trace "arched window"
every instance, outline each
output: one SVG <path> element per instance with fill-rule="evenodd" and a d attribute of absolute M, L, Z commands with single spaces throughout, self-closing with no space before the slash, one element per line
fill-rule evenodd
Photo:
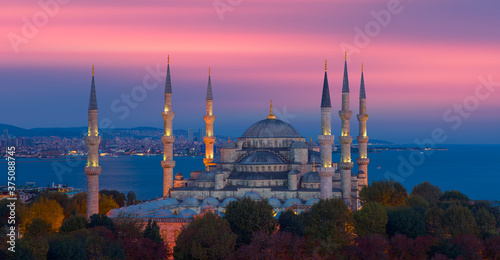
<path fill-rule="evenodd" d="M 261 166 L 261 171 L 264 172 L 265 170 L 265 166 Z"/>
<path fill-rule="evenodd" d="M 174 233 L 174 240 L 176 240 L 179 234 L 179 230 L 175 230 Z"/>
<path fill-rule="evenodd" d="M 167 242 L 167 232 L 168 231 L 164 230 L 162 232 L 162 240 L 165 242 Z"/>
<path fill-rule="evenodd" d="M 268 171 L 271 171 L 271 166 L 268 166 Z"/>

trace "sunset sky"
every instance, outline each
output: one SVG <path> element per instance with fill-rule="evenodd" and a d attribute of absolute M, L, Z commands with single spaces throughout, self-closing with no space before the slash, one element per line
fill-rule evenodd
<path fill-rule="evenodd" d="M 341 132 L 339 115 L 344 51 L 349 51 L 348 63 L 352 109 L 351 135 L 358 136 L 357 114 L 361 67 L 363 62 L 369 119 L 367 124 L 369 137 L 405 144 L 432 137 L 434 129 L 441 128 L 447 137 L 444 143 L 500 143 L 500 1 L 430 0 L 409 1 L 379 0 L 278 1 L 274 0 L 169 0 L 147 1 L 127 0 L 103 2 L 97 1 L 43 0 L 39 1 L 9 1 L 3 4 L 0 14 L 0 86 L 2 98 L 0 122 L 26 128 L 86 126 L 92 67 L 94 65 L 100 119 L 107 118 L 114 127 L 163 126 L 162 115 L 164 82 L 167 58 L 169 54 L 173 89 L 174 129 L 202 128 L 208 72 L 211 66 L 215 121 L 214 130 L 216 135 L 240 136 L 247 127 L 269 115 L 269 100 L 273 100 L 276 115 L 294 126 L 305 137 L 316 137 L 320 132 L 320 105 L 325 59 L 328 59 L 328 75 L 332 100 L 332 129 L 335 136 Z M 128 95 L 134 105 L 127 105 L 121 98 Z M 160 70 L 160 82 L 150 72 Z"/>

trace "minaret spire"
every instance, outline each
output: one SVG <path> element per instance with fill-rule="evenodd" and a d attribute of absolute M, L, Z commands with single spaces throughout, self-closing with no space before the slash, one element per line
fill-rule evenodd
<path fill-rule="evenodd" d="M 273 108 L 272 99 L 270 102 L 270 113 L 267 118 L 268 119 L 276 119 L 276 117 L 273 113 Z"/>
<path fill-rule="evenodd" d="M 363 187 L 368 185 L 368 179 L 367 166 L 369 163 L 369 159 L 367 156 L 367 143 L 369 139 L 367 135 L 366 124 L 367 120 L 369 116 L 366 113 L 366 98 L 364 78 L 363 66 L 362 64 L 361 82 L 360 86 L 359 107 L 359 113 L 357 116 L 359 123 L 359 134 L 357 139 L 359 146 L 359 158 L 357 158 L 358 170 L 359 168 L 358 177 L 358 191 Z"/>
<path fill-rule="evenodd" d="M 341 161 L 339 165 L 341 172 L 341 185 L 342 197 L 347 205 L 351 206 L 351 190 L 351 169 L 353 168 L 353 164 L 351 160 L 351 150 L 352 136 L 350 136 L 350 119 L 352 115 L 352 112 L 349 107 L 349 85 L 347 69 L 347 52 L 346 55 L 346 59 L 344 65 L 344 73 L 342 91 L 342 109 L 338 112 L 341 119 L 341 135 L 339 138 L 341 145 Z M 357 205 L 352 205 L 353 206 L 357 207 Z"/>
<path fill-rule="evenodd" d="M 87 165 L 85 168 L 85 172 L 87 176 L 87 219 L 94 214 L 99 214 L 99 176 L 102 170 L 99 164 L 99 146 L 101 138 L 98 134 L 98 114 L 96 94 L 94 74 L 94 66 L 92 66 L 92 74 L 91 91 L 88 110 L 88 132 L 85 137 L 85 141 L 87 146 Z"/>
<path fill-rule="evenodd" d="M 321 104 L 321 135 L 318 136 L 318 140 L 320 144 L 320 148 L 321 164 L 318 168 L 318 173 L 321 179 L 320 184 L 320 198 L 325 199 L 332 197 L 332 178 L 335 171 L 336 165 L 332 163 L 332 148 L 334 141 L 334 137 L 331 133 L 331 104 L 327 73 L 327 60 L 325 60 L 325 69 L 323 86 Z M 313 158 L 313 169 L 315 170 L 316 163 Z"/>
<path fill-rule="evenodd" d="M 163 155 L 163 160 L 161 164 L 163 168 L 163 197 L 170 197 L 170 191 L 173 186 L 173 169 L 175 166 L 175 162 L 173 159 L 173 144 L 175 140 L 173 133 L 172 121 L 176 113 L 172 111 L 172 90 L 170 73 L 169 60 L 169 55 L 167 61 L 167 73 L 165 85 L 165 94 L 164 111 L 162 112 L 162 116 L 164 120 L 164 133 L 162 137 L 162 142 L 164 146 Z"/>
<path fill-rule="evenodd" d="M 206 170 L 209 171 L 213 161 L 214 157 L 214 147 L 215 139 L 213 131 L 213 124 L 215 117 L 213 114 L 213 96 L 211 83 L 210 66 L 209 69 L 209 73 L 207 89 L 206 102 L 206 114 L 204 117 L 206 124 L 206 136 L 204 137 L 205 147 L 205 155 L 204 162 Z"/>

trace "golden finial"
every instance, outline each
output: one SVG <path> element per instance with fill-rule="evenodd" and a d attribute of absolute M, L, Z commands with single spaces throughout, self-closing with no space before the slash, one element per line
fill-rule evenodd
<path fill-rule="evenodd" d="M 311 135 L 310 140 L 310 142 L 313 142 L 312 137 Z"/>
<path fill-rule="evenodd" d="M 209 76 L 210 74 L 210 66 L 209 68 Z"/>
<path fill-rule="evenodd" d="M 168 56 L 168 65 L 169 63 L 169 54 Z"/>
<path fill-rule="evenodd" d="M 270 106 L 270 113 L 267 118 L 268 119 L 276 119 L 275 115 L 273 113 L 273 108 L 272 101 L 271 99 Z"/>
<path fill-rule="evenodd" d="M 325 59 L 325 71 L 327 71 L 327 59 Z"/>
<path fill-rule="evenodd" d="M 315 158 L 313 158 L 313 170 L 312 170 L 314 173 L 315 169 L 315 165 L 316 167 L 315 162 Z"/>
<path fill-rule="evenodd" d="M 92 76 L 94 76 L 94 65 L 92 65 Z"/>
<path fill-rule="evenodd" d="M 347 60 L 347 52 L 345 52 L 345 60 Z"/>
<path fill-rule="evenodd" d="M 230 142 L 230 137 L 228 135 L 228 142 Z"/>
<path fill-rule="evenodd" d="M 363 73 L 363 63 L 361 64 L 362 66 L 361 70 Z"/>

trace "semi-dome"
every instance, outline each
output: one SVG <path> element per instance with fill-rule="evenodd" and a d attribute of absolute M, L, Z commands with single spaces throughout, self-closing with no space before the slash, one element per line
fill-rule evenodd
<path fill-rule="evenodd" d="M 218 206 L 220 203 L 216 198 L 212 197 L 207 197 L 201 202 L 200 206 L 210 205 L 214 206 Z"/>
<path fill-rule="evenodd" d="M 257 151 L 250 154 L 241 160 L 240 163 L 245 165 L 250 164 L 254 165 L 257 164 L 281 164 L 285 163 L 283 159 L 281 157 L 274 153 L 266 151 Z"/>
<path fill-rule="evenodd" d="M 236 142 L 232 141 L 234 142 L 226 142 L 222 144 L 221 149 L 236 149 L 237 147 L 237 146 Z"/>
<path fill-rule="evenodd" d="M 270 138 L 274 137 L 299 138 L 300 136 L 299 132 L 295 128 L 289 124 L 285 122 L 278 119 L 266 119 L 258 122 L 249 127 L 244 133 L 242 137 L 247 138 Z"/>
<path fill-rule="evenodd" d="M 190 218 L 197 214 L 194 210 L 190 209 L 185 209 L 183 210 L 178 213 L 178 217 L 183 218 Z"/>
<path fill-rule="evenodd" d="M 312 198 L 308 200 L 307 201 L 305 204 L 307 206 L 311 206 L 320 201 L 319 200 L 318 198 Z"/>
<path fill-rule="evenodd" d="M 307 145 L 309 149 L 314 149 L 319 148 L 319 145 L 315 142 L 311 140 L 312 141 L 307 142 Z"/>
<path fill-rule="evenodd" d="M 243 198 L 249 198 L 253 200 L 260 200 L 262 199 L 258 193 L 254 192 L 246 192 L 243 196 Z"/>
<path fill-rule="evenodd" d="M 321 179 L 317 171 L 313 171 L 306 173 L 302 178 L 302 182 L 305 183 L 320 183 L 321 181 Z"/>
<path fill-rule="evenodd" d="M 269 204 L 274 207 L 281 207 L 281 201 L 276 198 L 269 198 L 268 201 Z"/>
<path fill-rule="evenodd" d="M 291 198 L 287 200 L 283 205 L 283 207 L 287 208 L 293 206 L 297 206 L 302 205 L 302 203 L 299 199 L 295 198 Z"/>
<path fill-rule="evenodd" d="M 291 147 L 291 149 L 308 149 L 308 147 L 306 143 L 299 141 L 297 141 L 293 143 Z"/>
<path fill-rule="evenodd" d="M 196 179 L 195 180 L 195 181 L 202 182 L 211 182 L 215 180 L 215 173 L 210 171 L 205 171 L 201 173 L 200 174 Z"/>
<path fill-rule="evenodd" d="M 197 207 L 199 205 L 199 201 L 195 198 L 191 197 L 184 199 L 181 205 L 181 206 L 186 207 Z"/>
<path fill-rule="evenodd" d="M 218 206 L 221 207 L 227 207 L 227 206 L 230 202 L 237 201 L 238 201 L 237 199 L 230 197 L 225 199 L 224 199 L 222 203 Z"/>

